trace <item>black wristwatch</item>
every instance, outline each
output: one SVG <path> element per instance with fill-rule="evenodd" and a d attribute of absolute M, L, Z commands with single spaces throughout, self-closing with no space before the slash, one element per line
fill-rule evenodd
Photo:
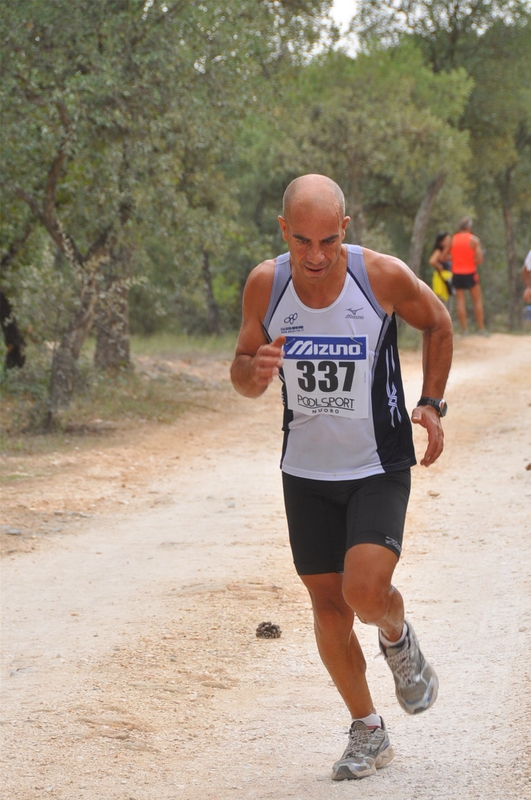
<path fill-rule="evenodd" d="M 434 407 L 438 412 L 440 417 L 443 417 L 447 414 L 448 406 L 444 399 L 437 399 L 430 397 L 422 396 L 418 402 L 416 406 L 423 406 L 428 405 Z"/>

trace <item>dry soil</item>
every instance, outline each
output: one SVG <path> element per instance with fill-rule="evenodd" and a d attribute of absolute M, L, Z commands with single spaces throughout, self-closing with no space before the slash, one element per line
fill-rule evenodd
<path fill-rule="evenodd" d="M 207 400 L 171 426 L 139 425 L 136 430 L 123 429 L 64 454 L 4 458 L 2 469 L 14 479 L 4 485 L 2 505 L 2 796 L 11 800 L 261 800 L 355 798 L 406 800 L 489 800 L 531 798 L 531 336 L 458 337 L 447 394 L 446 450 L 432 468 L 415 467 L 404 551 L 395 576 L 424 651 L 440 675 L 440 692 L 436 705 L 426 714 L 408 718 L 396 703 L 391 674 L 378 654 L 376 630 L 358 625 L 375 702 L 390 732 L 397 756 L 389 766 L 364 781 L 332 783 L 329 770 L 345 746 L 349 717 L 317 656 L 307 595 L 292 568 L 281 498 L 279 463 L 281 413 L 278 386 L 254 402 L 235 395 L 227 381 L 228 362 L 164 363 L 161 368 L 185 371 L 208 387 Z M 404 353 L 402 360 L 410 409 L 420 392 L 420 353 Z M 280 625 L 282 637 L 266 640 L 254 635 L 263 620 Z M 417 451 L 423 451 L 424 431 L 415 430 Z"/>

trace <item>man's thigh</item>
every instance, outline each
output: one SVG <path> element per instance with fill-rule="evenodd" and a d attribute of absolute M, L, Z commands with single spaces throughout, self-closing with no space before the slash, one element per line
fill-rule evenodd
<path fill-rule="evenodd" d="M 347 533 L 346 550 L 357 544 L 370 544 L 382 546 L 391 550 L 400 558 L 405 521 L 411 486 L 410 469 L 373 476 L 362 481 L 357 491 L 353 492 L 348 505 L 347 516 Z"/>
<path fill-rule="evenodd" d="M 346 523 L 347 505 L 339 496 L 337 482 L 317 481 L 293 476 L 283 473 L 284 500 L 288 525 L 289 535 L 294 564 L 299 575 L 312 575 L 342 572 L 346 547 Z"/>
<path fill-rule="evenodd" d="M 395 472 L 381 474 L 358 480 L 344 481 L 316 481 L 283 474 L 284 496 L 292 553 L 297 572 L 301 575 L 319 574 L 343 571 L 346 551 L 355 544 L 377 544 L 392 550 L 399 558 L 406 512 L 410 489 L 410 469 Z"/>

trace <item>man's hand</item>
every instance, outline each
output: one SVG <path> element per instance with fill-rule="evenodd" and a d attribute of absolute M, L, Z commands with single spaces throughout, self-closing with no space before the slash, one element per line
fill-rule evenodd
<path fill-rule="evenodd" d="M 434 463 L 443 451 L 444 443 L 444 433 L 442 427 L 441 420 L 436 409 L 430 406 L 418 406 L 412 412 L 411 419 L 414 424 L 419 424 L 427 430 L 428 434 L 428 444 L 423 458 L 420 462 L 420 464 L 427 467 Z"/>
<path fill-rule="evenodd" d="M 286 340 L 286 336 L 279 336 L 271 343 L 260 346 L 253 359 L 253 379 L 260 387 L 267 387 L 279 373 L 282 366 L 284 353 L 283 346 Z"/>

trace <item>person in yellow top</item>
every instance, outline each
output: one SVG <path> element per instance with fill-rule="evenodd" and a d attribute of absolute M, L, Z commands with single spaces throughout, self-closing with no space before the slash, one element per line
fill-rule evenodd
<path fill-rule="evenodd" d="M 531 249 L 527 255 L 524 261 L 521 272 L 524 285 L 524 290 L 523 297 L 524 303 L 531 305 Z"/>
<path fill-rule="evenodd" d="M 451 236 L 447 231 L 437 234 L 433 251 L 429 259 L 429 264 L 433 267 L 432 284 L 432 288 L 434 292 L 444 304 L 448 307 L 450 298 L 454 291 L 452 283 L 452 277 L 450 255 L 452 240 Z"/>

